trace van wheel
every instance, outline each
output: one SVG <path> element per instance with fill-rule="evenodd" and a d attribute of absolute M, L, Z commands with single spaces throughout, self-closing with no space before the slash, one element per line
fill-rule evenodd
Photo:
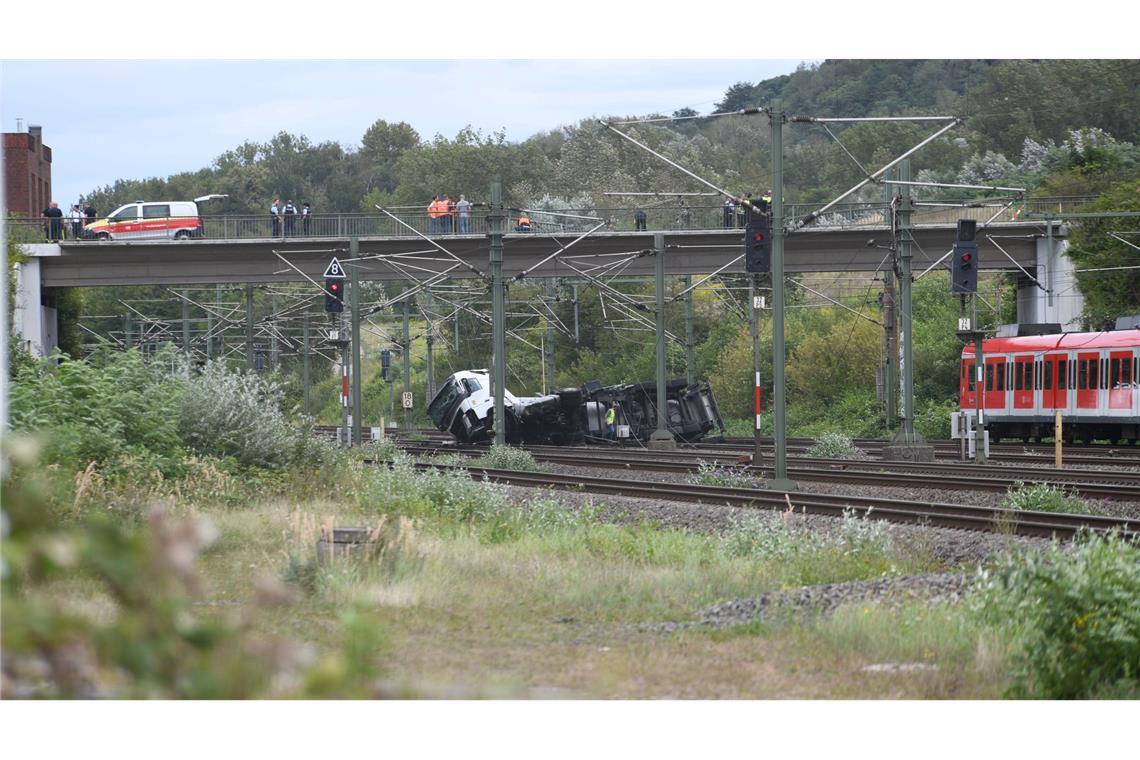
<path fill-rule="evenodd" d="M 190 233 L 185 230 L 179 230 L 174 236 L 176 240 L 185 240 L 190 238 Z"/>
<path fill-rule="evenodd" d="M 110 234 L 105 232 L 101 232 L 96 235 L 98 240 L 110 240 Z"/>

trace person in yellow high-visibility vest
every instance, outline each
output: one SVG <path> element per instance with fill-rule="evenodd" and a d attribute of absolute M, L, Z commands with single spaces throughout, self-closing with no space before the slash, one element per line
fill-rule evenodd
<path fill-rule="evenodd" d="M 607 437 L 608 440 L 616 440 L 616 418 L 619 405 L 616 403 L 608 409 L 606 413 Z"/>

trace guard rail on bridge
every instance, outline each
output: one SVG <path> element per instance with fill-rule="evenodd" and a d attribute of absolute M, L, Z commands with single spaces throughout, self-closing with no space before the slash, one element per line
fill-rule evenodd
<path fill-rule="evenodd" d="M 489 232 L 487 208 L 476 206 L 467 220 L 457 217 L 431 219 L 426 211 L 399 209 L 395 219 L 378 211 L 371 213 L 297 215 L 291 219 L 281 216 L 276 223 L 268 213 L 256 215 L 202 215 L 202 238 L 213 240 L 378 237 L 417 237 L 417 233 L 431 237 L 463 234 L 484 235 Z M 528 210 L 532 233 L 581 234 L 598 223 L 580 216 L 607 220 L 609 231 L 635 231 L 635 213 L 639 208 L 645 212 L 647 231 L 703 231 L 743 227 L 743 214 L 725 210 L 724 206 L 690 206 L 684 203 L 669 203 L 666 195 L 661 200 L 638 207 L 584 209 Z M 1063 215 L 1095 200 L 1090 197 L 1031 199 L 1002 210 L 1003 204 L 993 200 L 917 202 L 911 219 L 914 225 L 952 224 L 961 218 L 985 222 L 1000 211 L 994 223 L 1023 221 L 1028 214 Z M 811 223 L 813 228 L 835 229 L 890 226 L 889 206 L 885 203 L 854 203 L 837 205 Z M 45 220 L 14 217 L 8 220 L 9 236 L 18 242 L 41 242 L 45 236 Z M 786 204 L 784 208 L 786 220 L 794 222 L 821 208 L 820 204 Z M 517 227 L 518 210 L 514 210 L 504 228 L 507 234 L 525 232 Z M 76 240 L 71 222 L 64 218 L 64 240 Z"/>

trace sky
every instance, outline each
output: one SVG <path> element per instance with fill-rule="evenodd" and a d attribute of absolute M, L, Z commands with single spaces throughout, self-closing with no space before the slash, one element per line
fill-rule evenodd
<path fill-rule="evenodd" d="M 76 21 L 51 25 L 51 34 L 23 34 L 6 27 L 0 70 L 0 127 L 5 133 L 39 124 L 53 155 L 53 193 L 62 206 L 116 180 L 161 177 L 208 167 L 217 156 L 247 141 L 265 142 L 280 131 L 354 148 L 376 119 L 409 123 L 423 138 L 452 137 L 467 124 L 486 134 L 502 129 L 512 142 L 592 116 L 670 113 L 685 106 L 707 114 L 731 85 L 791 73 L 799 63 L 835 58 L 1135 56 L 1134 24 L 1103 25 L 1091 17 L 1066 17 L 1066 29 L 1096 48 L 1088 51 L 1032 31 L 1020 6 L 1001 7 L 979 0 L 959 0 L 952 11 L 919 5 L 893 15 L 838 0 L 818 0 L 808 8 L 791 3 L 772 5 L 678 3 L 673 0 L 578 0 L 574 3 L 477 5 L 464 0 L 435 0 L 429 5 L 277 0 L 269 6 L 218 0 L 196 0 L 191 8 L 151 4 L 144 13 L 93 12 L 88 2 L 54 0 L 53 17 Z M 1061 0 L 1038 0 L 1034 19 L 1067 8 Z M 1096 24 L 1096 35 L 1080 37 L 1083 24 Z"/>
<path fill-rule="evenodd" d="M 512 142 L 592 116 L 670 113 L 685 106 L 708 114 L 730 86 L 739 81 L 755 82 L 795 70 L 800 60 L 394 60 L 380 61 L 358 60 L 9 60 L 0 62 L 0 121 L 4 132 L 16 132 L 18 123 L 43 126 L 43 142 L 53 150 L 52 192 L 62 205 L 74 203 L 87 193 L 118 180 L 160 177 L 208 167 L 217 156 L 247 141 L 265 142 L 280 131 L 306 136 L 313 143 L 333 141 L 354 149 L 376 119 L 409 123 L 426 141 L 438 134 L 451 139 L 467 124 L 486 133 L 502 129 Z M 92 82 L 73 98 L 78 82 Z"/>

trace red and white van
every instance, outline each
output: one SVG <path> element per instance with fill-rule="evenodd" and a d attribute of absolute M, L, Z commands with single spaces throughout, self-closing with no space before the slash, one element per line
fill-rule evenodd
<path fill-rule="evenodd" d="M 174 201 L 154 202 L 138 201 L 121 206 L 105 218 L 86 225 L 82 236 L 89 239 L 112 240 L 167 239 L 184 239 L 202 237 L 203 227 L 197 206 L 198 202 L 225 197 L 225 195 L 208 195 L 197 198 L 193 201 Z"/>

